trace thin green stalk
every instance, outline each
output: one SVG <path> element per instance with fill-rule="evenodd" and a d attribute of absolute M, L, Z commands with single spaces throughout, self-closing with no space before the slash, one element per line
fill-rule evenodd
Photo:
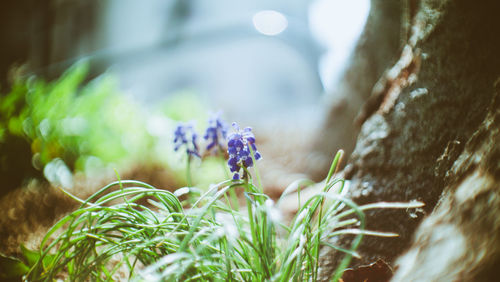
<path fill-rule="evenodd" d="M 313 274 L 314 280 L 317 278 L 316 275 L 319 271 L 318 272 L 319 266 L 319 256 L 320 252 L 319 249 L 321 237 L 321 230 L 320 226 L 322 223 L 322 219 L 324 203 L 324 198 L 322 198 L 321 201 L 319 212 L 318 221 L 318 232 L 316 242 L 316 262 L 315 271 L 313 271 L 314 275 Z M 343 150 L 339 150 L 336 154 L 329 170 L 329 172 L 326 179 L 326 186 L 324 190 L 326 193 L 327 191 L 329 182 L 333 176 L 338 170 L 340 166 L 340 162 L 342 159 L 343 154 Z"/>
<path fill-rule="evenodd" d="M 250 151 L 250 155 L 252 159 L 253 165 L 254 163 L 254 168 L 255 176 L 257 180 L 259 191 L 261 193 L 263 192 L 261 179 L 260 176 L 258 168 L 257 168 L 255 156 L 253 151 L 252 146 L 249 145 L 248 147 Z"/>
<path fill-rule="evenodd" d="M 258 242 L 257 240 L 255 226 L 254 218 L 253 217 L 252 204 L 249 193 L 250 193 L 250 186 L 247 179 L 246 178 L 244 183 L 245 189 L 245 194 L 247 194 L 246 200 L 247 208 L 248 219 L 250 226 L 252 241 L 254 244 Z"/>
<path fill-rule="evenodd" d="M 339 168 L 340 168 L 340 163 L 343 157 L 344 153 L 344 151 L 343 150 L 339 150 L 336 154 L 329 170 L 329 172 L 326 179 L 326 183 L 327 185 L 330 181 L 333 175 L 337 173 Z"/>
<path fill-rule="evenodd" d="M 115 169 L 114 169 L 119 185 L 121 191 L 123 192 L 123 184 L 122 184 L 120 176 L 117 170 Z M 130 205 L 126 197 L 127 196 L 123 196 L 123 199 L 125 203 L 126 203 L 130 210 Z"/>
<path fill-rule="evenodd" d="M 187 156 L 186 171 L 186 176 L 187 186 L 190 187 L 194 187 L 192 186 L 191 169 L 191 155 L 188 154 Z"/>
<path fill-rule="evenodd" d="M 239 206 L 238 205 L 238 198 L 236 194 L 233 189 L 230 189 L 229 192 L 229 198 L 228 200 L 226 194 L 225 196 L 226 200 L 230 205 L 231 208 Z M 223 156 L 223 154 L 219 149 L 218 157 L 220 160 L 221 167 L 225 176 L 225 179 L 230 179 L 230 176 L 227 169 L 227 165 L 225 160 Z"/>

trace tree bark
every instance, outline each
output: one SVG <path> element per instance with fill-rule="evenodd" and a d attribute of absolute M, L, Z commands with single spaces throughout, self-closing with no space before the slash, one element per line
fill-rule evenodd
<path fill-rule="evenodd" d="M 409 247 L 416 230 L 423 218 L 428 215 L 410 252 L 399 261 L 399 269 L 394 279 L 398 281 L 430 281 L 467 280 L 485 276 L 487 266 L 498 260 L 500 220 L 495 220 L 499 205 L 499 162 L 500 156 L 498 100 L 494 85 L 500 75 L 499 36 L 500 18 L 497 14 L 500 5 L 498 1 L 490 0 L 477 3 L 465 0 L 447 1 L 423 0 L 418 2 L 418 11 L 411 19 L 411 31 L 400 58 L 378 81 L 358 118 L 363 123 L 355 149 L 344 172 L 346 177 L 351 179 L 350 197 L 359 204 L 381 201 L 403 201 L 418 200 L 427 204 L 422 210 L 378 210 L 367 212 L 367 230 L 398 232 L 399 238 L 365 237 L 359 249 L 362 259 L 353 261 L 354 265 L 366 264 L 382 259 L 391 263 Z M 342 257 L 333 254 L 323 261 L 325 278 Z M 340 243 L 348 246 L 351 238 L 341 238 Z M 427 279 L 418 278 L 424 273 L 428 273 Z M 379 46 L 370 46 L 377 51 Z M 425 260 L 432 257 L 432 262 Z"/>
<path fill-rule="evenodd" d="M 423 221 L 416 234 L 416 238 L 408 252 L 397 261 L 398 269 L 393 281 L 493 281 L 498 279 L 498 266 L 500 266 L 500 221 L 497 217 L 500 213 L 500 78 L 495 83 L 496 88 L 495 95 L 489 109 L 488 114 L 479 128 L 470 138 L 461 154 L 456 160 L 446 176 L 447 183 L 440 200 L 432 214 Z"/>

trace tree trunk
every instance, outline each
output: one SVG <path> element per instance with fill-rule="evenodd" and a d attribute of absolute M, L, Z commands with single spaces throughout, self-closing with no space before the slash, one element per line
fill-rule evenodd
<path fill-rule="evenodd" d="M 500 221 L 496 216 L 500 207 L 500 112 L 500 99 L 494 85 L 500 76 L 499 36 L 500 18 L 497 14 L 500 9 L 499 1 L 490 0 L 479 3 L 465 0 L 448 1 L 430 0 L 410 1 L 408 7 L 419 7 L 411 20 L 411 31 L 399 61 L 382 76 L 373 89 L 371 96 L 358 116 L 358 121 L 364 122 L 354 151 L 344 172 L 346 177 L 351 179 L 350 197 L 359 204 L 381 201 L 403 201 L 418 200 L 427 204 L 423 209 L 407 211 L 395 210 L 376 210 L 367 213 L 367 229 L 399 233 L 399 238 L 365 237 L 359 249 L 362 259 L 353 261 L 355 265 L 366 264 L 382 259 L 392 264 L 396 258 L 411 246 L 410 251 L 398 261 L 399 269 L 393 279 L 399 281 L 426 281 L 475 280 L 486 277 L 489 265 L 498 261 L 500 246 Z M 341 258 L 333 254 L 322 262 L 326 278 Z M 426 221 L 418 228 L 416 241 L 410 245 L 416 229 L 427 214 Z M 349 245 L 350 237 L 341 238 L 341 244 Z M 373 50 L 379 50 L 379 46 L 373 45 Z M 358 78 L 365 79 L 361 72 Z"/>

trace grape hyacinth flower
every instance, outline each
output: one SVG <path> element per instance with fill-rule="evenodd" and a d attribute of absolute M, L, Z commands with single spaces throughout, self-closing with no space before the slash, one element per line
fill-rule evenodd
<path fill-rule="evenodd" d="M 207 152 L 213 149 L 218 150 L 223 153 L 224 144 L 225 146 L 224 141 L 227 136 L 227 130 L 228 126 L 220 117 L 220 113 L 217 113 L 210 118 L 208 122 L 208 126 L 205 133 L 204 138 L 205 140 L 210 141 L 206 148 Z"/>
<path fill-rule="evenodd" d="M 199 151 L 198 147 L 196 143 L 197 135 L 192 124 L 186 124 L 180 123 L 176 128 L 174 135 L 174 150 L 177 151 L 182 147 L 185 147 L 186 152 L 188 156 L 195 156 L 200 157 Z"/>
<path fill-rule="evenodd" d="M 251 131 L 251 127 L 247 127 L 241 131 L 237 124 L 233 123 L 232 125 L 235 131 L 228 136 L 228 149 L 227 151 L 229 155 L 228 165 L 231 172 L 236 173 L 233 175 L 233 179 L 236 180 L 240 179 L 240 174 L 240 170 L 243 169 L 243 174 L 241 178 L 246 178 L 246 173 L 245 168 L 253 167 L 253 160 L 251 154 L 252 153 L 255 160 L 259 160 L 261 157 L 260 153 L 257 150 L 255 143 L 255 136 Z"/>

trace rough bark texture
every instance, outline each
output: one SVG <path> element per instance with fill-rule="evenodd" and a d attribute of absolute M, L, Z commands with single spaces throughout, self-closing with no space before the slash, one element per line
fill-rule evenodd
<path fill-rule="evenodd" d="M 500 76 L 496 83 L 496 90 L 495 97 L 490 106 L 487 116 L 479 128 L 470 138 L 461 154 L 448 172 L 446 179 L 448 183 L 438 204 L 432 214 L 423 221 L 416 234 L 416 238 L 410 250 L 398 260 L 398 269 L 393 281 L 494 281 L 498 279 L 498 267 L 500 263 L 500 221 L 498 217 L 500 209 L 500 82 Z"/>
<path fill-rule="evenodd" d="M 400 263 L 400 270 L 395 279 L 399 281 L 415 281 L 424 272 L 430 272 L 431 263 L 425 264 L 425 257 L 435 257 L 434 264 L 447 252 L 454 252 L 455 245 L 460 249 L 441 264 L 437 274 L 421 281 L 444 281 L 477 277 L 479 270 L 498 255 L 496 250 L 487 250 L 492 246 L 499 246 L 497 236 L 483 244 L 492 228 L 498 233 L 495 212 L 498 208 L 498 175 L 499 149 L 498 134 L 487 130 L 498 127 L 498 115 L 491 113 L 487 118 L 488 108 L 494 112 L 498 110 L 498 98 L 492 103 L 494 95 L 494 83 L 500 75 L 500 41 L 498 37 L 500 2 L 491 0 L 478 3 L 466 0 L 448 1 L 428 0 L 419 2 L 419 10 L 412 20 L 412 31 L 399 61 L 383 75 L 377 84 L 369 101 L 375 105 L 369 105 L 361 112 L 363 124 L 355 149 L 345 170 L 346 177 L 352 179 L 351 197 L 359 204 L 381 201 L 408 201 L 416 199 L 427 204 L 422 210 L 403 211 L 399 210 L 378 210 L 367 213 L 368 229 L 397 232 L 400 238 L 365 237 L 359 249 L 363 259 L 352 261 L 355 265 L 371 263 L 380 258 L 391 263 L 408 248 L 417 227 L 425 215 L 430 214 L 429 218 L 421 228 L 415 247 Z M 329 273 L 341 258 L 334 255 L 324 261 L 325 273 Z M 472 195 L 461 196 L 454 194 L 469 189 L 463 187 L 478 187 Z M 350 237 L 341 239 L 341 243 L 348 245 Z M 443 201 L 431 215 L 440 197 Z M 464 259 L 470 248 L 477 249 Z M 454 234 L 464 236 L 447 239 Z M 482 218 L 480 211 L 489 213 Z M 443 248 L 433 250 L 434 244 Z M 482 234 L 476 236 L 474 230 Z M 469 208 L 464 211 L 458 207 Z"/>

